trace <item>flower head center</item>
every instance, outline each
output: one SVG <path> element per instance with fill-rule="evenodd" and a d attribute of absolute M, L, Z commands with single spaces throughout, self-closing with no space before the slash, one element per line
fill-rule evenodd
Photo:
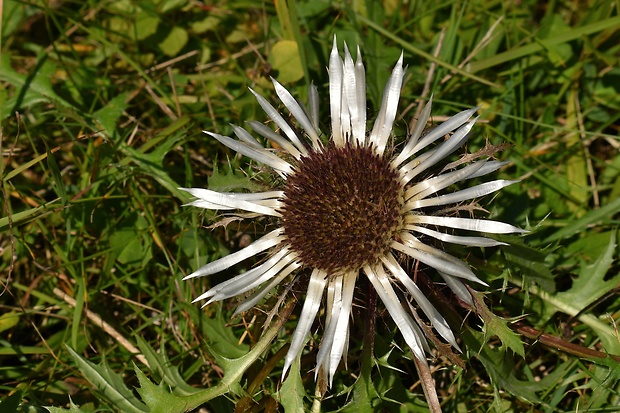
<path fill-rule="evenodd" d="M 306 266 L 321 269 L 331 274 L 338 272 L 358 270 L 365 265 L 375 263 L 389 248 L 390 243 L 402 225 L 403 189 L 398 173 L 383 156 L 377 154 L 374 148 L 349 144 L 339 148 L 331 144 L 302 158 L 287 180 L 284 191 L 284 206 L 281 211 L 284 231 L 292 249 L 298 254 L 301 261 Z"/>

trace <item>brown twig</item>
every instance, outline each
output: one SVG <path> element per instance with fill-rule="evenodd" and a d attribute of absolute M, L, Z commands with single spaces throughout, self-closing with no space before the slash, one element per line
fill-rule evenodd
<path fill-rule="evenodd" d="M 150 368 L 148 361 L 138 348 L 137 348 L 109 324 L 102 319 L 99 315 L 87 309 L 86 308 L 85 313 L 88 319 L 101 328 L 121 345 L 125 348 L 143 364 L 149 368 Z M 75 307 L 77 301 L 58 288 L 54 288 L 53 293 L 64 301 L 70 306 Z"/>
<path fill-rule="evenodd" d="M 433 380 L 429 366 L 425 363 L 417 359 L 417 357 L 412 353 L 413 358 L 418 375 L 420 379 L 425 396 L 429 406 L 429 411 L 432 413 L 441 413 L 442 411 L 440 403 L 438 398 L 434 380 Z"/>
<path fill-rule="evenodd" d="M 606 353 L 588 348 L 580 345 L 569 342 L 559 337 L 548 334 L 522 323 L 514 323 L 511 327 L 520 334 L 531 339 L 534 339 L 542 344 L 579 357 L 586 358 L 597 358 L 602 359 L 610 357 L 616 361 L 620 362 L 620 356 Z"/>

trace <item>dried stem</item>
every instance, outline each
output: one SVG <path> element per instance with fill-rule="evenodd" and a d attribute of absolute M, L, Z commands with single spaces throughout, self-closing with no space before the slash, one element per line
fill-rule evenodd
<path fill-rule="evenodd" d="M 516 323 L 512 326 L 515 331 L 528 338 L 536 340 L 542 344 L 559 350 L 575 356 L 589 359 L 596 358 L 603 359 L 609 357 L 619 362 L 620 362 L 620 356 L 606 353 L 588 348 L 580 345 L 569 342 L 563 339 L 543 332 L 522 323 Z"/>
<path fill-rule="evenodd" d="M 150 368 L 148 361 L 138 348 L 136 347 L 127 339 L 97 314 L 90 310 L 86 309 L 84 311 L 88 319 L 95 325 L 101 328 L 122 346 L 126 349 L 141 362 L 141 363 Z M 74 308 L 76 307 L 76 300 L 71 297 L 58 288 L 54 288 L 53 293 L 64 301 L 70 306 Z"/>
<path fill-rule="evenodd" d="M 418 373 L 422 386 L 425 396 L 429 406 L 429 411 L 432 413 L 441 413 L 442 411 L 439 400 L 437 394 L 434 380 L 433 380 L 429 366 L 425 363 L 419 360 L 412 354 L 416 369 Z"/>

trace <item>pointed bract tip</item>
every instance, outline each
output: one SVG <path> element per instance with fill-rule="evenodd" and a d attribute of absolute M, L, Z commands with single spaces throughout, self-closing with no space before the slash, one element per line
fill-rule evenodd
<path fill-rule="evenodd" d="M 287 374 L 290 369 L 292 362 L 293 361 L 288 360 L 288 357 L 285 361 L 285 364 L 282 372 L 281 381 L 285 381 L 284 380 Z"/>
<path fill-rule="evenodd" d="M 345 56 L 349 56 L 350 58 L 350 54 L 348 46 L 345 40 L 343 44 L 343 45 Z"/>
<path fill-rule="evenodd" d="M 197 272 L 195 270 L 194 272 L 186 276 L 182 279 L 184 281 L 195 278 L 201 277 L 201 275 L 197 274 Z M 193 300 L 192 303 L 199 301 L 201 301 L 203 298 L 204 294 Z"/>
<path fill-rule="evenodd" d="M 275 88 L 277 89 L 279 88 L 286 89 L 279 81 L 274 78 L 270 76 L 270 78 Z"/>

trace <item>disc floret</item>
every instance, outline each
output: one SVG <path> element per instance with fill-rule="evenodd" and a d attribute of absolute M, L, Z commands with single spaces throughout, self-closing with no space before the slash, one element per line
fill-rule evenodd
<path fill-rule="evenodd" d="M 398 173 L 383 156 L 377 154 L 374 148 L 349 144 L 339 148 L 331 144 L 301 158 L 294 172 L 287 179 L 283 197 L 282 224 L 292 250 L 297 252 L 302 263 L 308 267 L 321 269 L 329 273 L 341 273 L 347 271 L 356 271 L 367 265 L 375 264 L 388 249 L 391 241 L 402 225 L 403 189 Z"/>

